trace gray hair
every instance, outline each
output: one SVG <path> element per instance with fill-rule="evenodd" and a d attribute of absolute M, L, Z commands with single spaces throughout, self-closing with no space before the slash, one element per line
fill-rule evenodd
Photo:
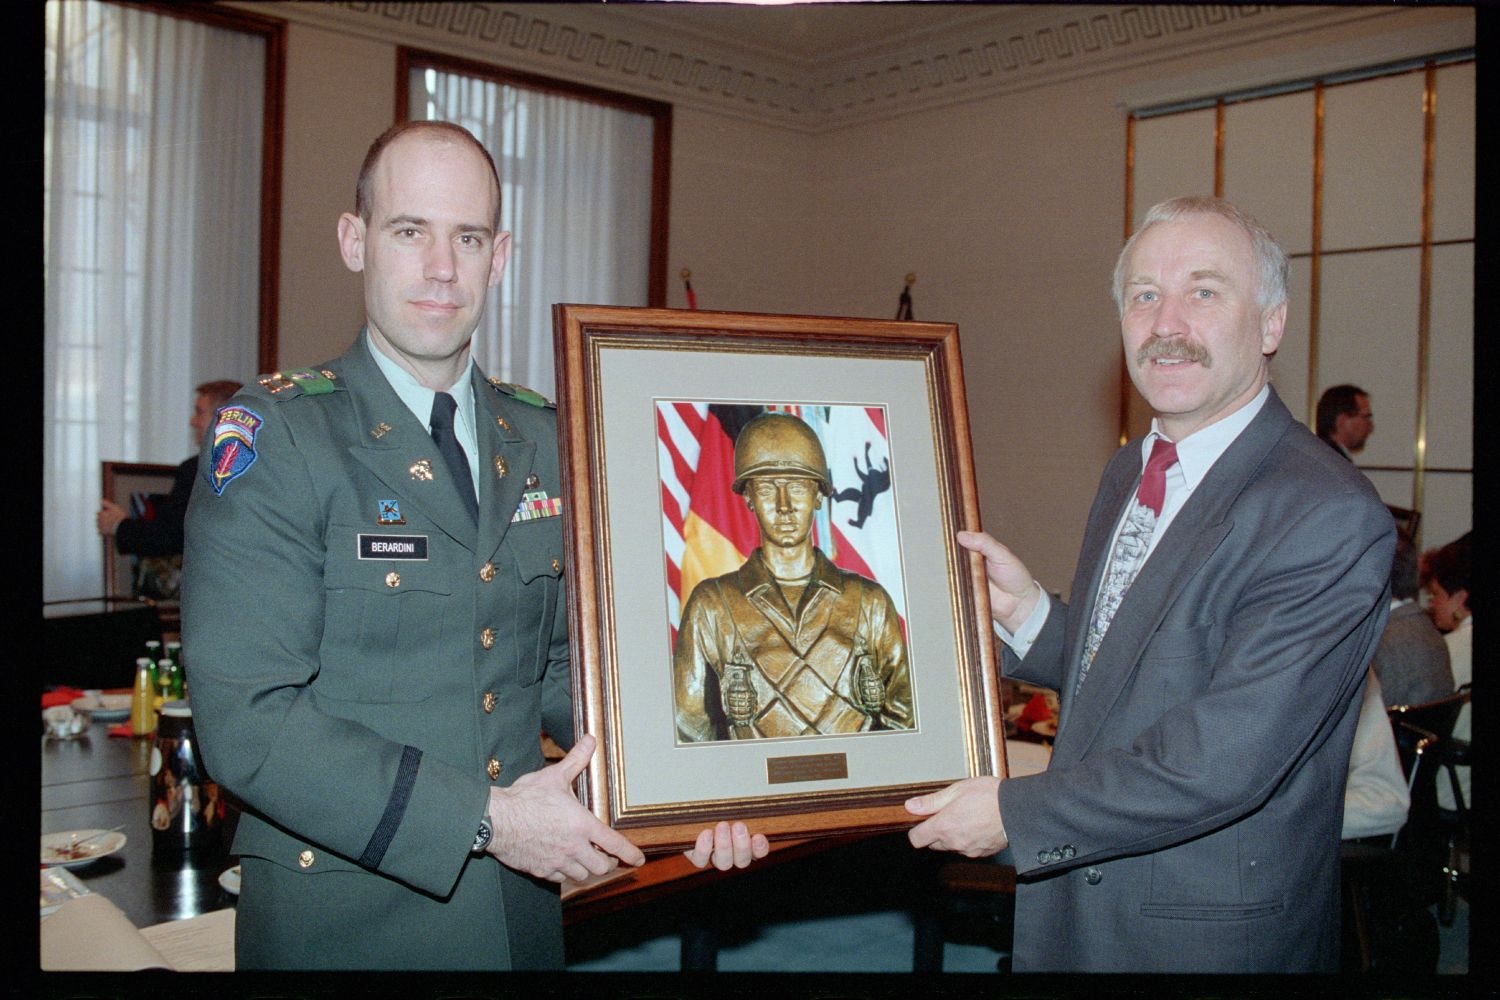
<path fill-rule="evenodd" d="M 1158 203 L 1149 210 L 1140 226 L 1123 247 L 1113 272 L 1113 296 L 1120 313 L 1124 312 L 1124 289 L 1127 265 L 1138 240 L 1151 228 L 1157 224 L 1200 215 L 1216 215 L 1238 226 L 1251 239 L 1258 274 L 1257 303 L 1262 310 L 1285 303 L 1287 299 L 1288 262 L 1285 251 L 1271 234 L 1257 221 L 1224 199 L 1204 196 L 1185 196 Z"/>

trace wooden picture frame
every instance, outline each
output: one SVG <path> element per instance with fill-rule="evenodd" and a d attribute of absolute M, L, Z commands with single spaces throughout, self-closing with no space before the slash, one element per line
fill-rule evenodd
<path fill-rule="evenodd" d="M 172 491 L 178 466 L 165 464 L 113 461 L 101 461 L 101 480 L 102 496 L 110 499 L 126 510 L 130 511 L 132 497 L 138 494 L 166 494 Z M 102 538 L 104 597 L 132 599 L 138 596 L 135 592 L 134 563 L 132 557 L 119 555 L 113 536 Z"/>
<path fill-rule="evenodd" d="M 1005 775 L 1004 725 L 983 561 L 956 544 L 955 531 L 980 528 L 956 325 L 947 324 L 560 304 L 554 307 L 575 729 L 595 735 L 600 746 L 580 782 L 585 805 L 648 852 L 686 847 L 707 823 L 740 817 L 773 839 L 902 828 L 915 822 L 903 800 L 974 775 Z M 726 568 L 762 559 L 745 553 L 764 533 L 743 496 L 730 495 L 733 459 L 728 427 L 770 407 L 814 429 L 826 458 L 830 488 L 805 530 L 849 591 L 872 603 L 887 594 L 901 628 L 866 640 L 859 624 L 842 647 L 805 644 L 803 626 L 781 617 L 781 637 L 726 659 L 696 643 L 677 658 L 680 627 L 701 638 L 707 628 L 693 582 L 719 593 Z M 811 593 L 780 604 L 814 636 L 833 636 L 810 618 L 817 605 Z M 851 697 L 849 677 L 869 678 L 877 661 L 880 683 Z M 909 681 L 905 707 L 891 694 Z M 749 699 L 734 699 L 753 677 Z M 843 622 L 867 621 L 865 609 Z"/>

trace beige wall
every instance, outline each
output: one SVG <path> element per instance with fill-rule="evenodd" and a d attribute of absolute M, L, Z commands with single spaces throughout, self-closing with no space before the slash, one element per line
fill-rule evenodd
<path fill-rule="evenodd" d="M 345 268 L 337 252 L 336 225 L 339 213 L 354 210 L 354 181 L 368 143 L 392 123 L 395 96 L 395 46 L 292 23 L 287 33 L 285 128 L 283 142 L 282 219 L 278 365 L 284 369 L 312 365 L 341 353 L 364 319 L 360 279 Z"/>
<path fill-rule="evenodd" d="M 1102 465 L 1117 443 L 1120 370 L 1117 323 L 1107 285 L 1123 229 L 1125 101 L 1212 92 L 1213 85 L 1245 86 L 1247 71 L 1275 80 L 1307 71 L 1346 40 L 1312 31 L 1299 37 L 1206 52 L 812 136 L 679 105 L 674 118 L 668 305 L 685 304 L 678 269 L 689 266 L 701 308 L 893 317 L 905 273 L 916 272 L 915 317 L 959 323 L 984 524 L 1016 548 L 1049 590 L 1067 592 L 1085 517 Z M 359 282 L 337 258 L 333 229 L 338 211 L 352 208 L 352 181 L 366 143 L 392 120 L 395 44 L 292 24 L 289 37 L 281 302 L 281 364 L 310 364 L 342 350 L 360 319 Z M 1392 17 L 1385 37 L 1366 30 L 1357 40 L 1364 63 L 1419 53 L 1424 40 Z"/>
<path fill-rule="evenodd" d="M 883 124 L 844 130 L 827 137 L 819 150 L 818 172 L 825 179 L 814 238 L 818 251 L 810 285 L 824 291 L 819 306 L 827 311 L 892 316 L 905 273 L 918 275 L 912 290 L 916 318 L 959 324 L 983 522 L 989 531 L 1013 545 L 1047 588 L 1066 593 L 1098 471 L 1113 449 L 1118 401 L 1118 338 L 1106 277 L 1119 241 L 1123 137 L 1123 118 L 1099 92 L 1073 85 L 959 106 Z"/>

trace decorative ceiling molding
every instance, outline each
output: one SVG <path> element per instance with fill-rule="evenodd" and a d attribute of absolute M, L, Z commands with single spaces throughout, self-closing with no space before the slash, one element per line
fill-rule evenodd
<path fill-rule="evenodd" d="M 1096 6 L 934 6 L 933 29 L 814 60 L 781 57 L 753 41 L 738 41 L 721 19 L 700 23 L 694 7 L 620 7 L 590 4 L 422 3 L 325 0 L 321 2 L 238 4 L 293 21 L 398 44 L 438 50 L 510 68 L 572 80 L 809 133 L 818 133 L 938 106 L 980 99 L 1137 65 L 1387 14 L 1391 8 L 1250 6 L 1237 4 Z"/>

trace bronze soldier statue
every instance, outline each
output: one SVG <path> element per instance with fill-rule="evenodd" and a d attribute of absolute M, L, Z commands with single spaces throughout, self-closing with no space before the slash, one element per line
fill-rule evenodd
<path fill-rule="evenodd" d="M 736 440 L 733 491 L 744 495 L 760 526 L 761 544 L 738 570 L 697 584 L 685 607 L 674 654 L 676 721 L 679 740 L 694 741 L 829 734 L 912 728 L 911 684 L 899 616 L 888 593 L 877 582 L 836 567 L 811 541 L 813 514 L 833 491 L 822 446 L 808 424 L 788 414 L 759 415 L 744 426 Z"/>

